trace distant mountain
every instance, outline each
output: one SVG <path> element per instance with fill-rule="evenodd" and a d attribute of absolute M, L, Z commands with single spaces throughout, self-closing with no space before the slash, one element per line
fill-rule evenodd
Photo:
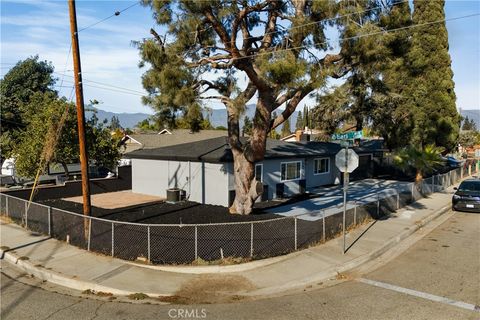
<path fill-rule="evenodd" d="M 150 117 L 150 115 L 145 113 L 118 113 L 110 112 L 95 108 L 97 117 L 101 123 L 106 119 L 109 124 L 113 116 L 117 116 L 123 128 L 128 128 L 132 129 L 140 122 Z M 215 127 L 222 126 L 227 127 L 227 116 L 226 109 L 212 109 L 211 112 L 204 111 L 204 117 L 209 117 L 211 124 Z M 243 122 L 245 115 L 252 119 L 253 119 L 255 111 L 255 104 L 251 104 L 247 105 L 245 114 L 240 118 L 240 126 L 243 127 Z M 290 117 L 292 131 L 294 129 L 298 114 L 296 110 Z M 90 118 L 94 112 L 88 110 L 85 117 Z M 279 114 L 284 110 L 277 110 L 277 114 Z M 277 130 L 281 130 L 282 125 Z"/>
<path fill-rule="evenodd" d="M 95 108 L 97 112 L 96 114 L 100 122 L 102 122 L 106 119 L 109 124 L 113 116 L 118 117 L 120 123 L 123 128 L 134 128 L 137 123 L 146 119 L 151 115 L 144 113 L 118 113 L 110 112 Z M 87 110 L 86 117 L 89 118 L 92 116 L 93 112 Z"/>
<path fill-rule="evenodd" d="M 474 121 L 478 130 L 480 130 L 480 109 L 463 110 L 463 108 L 460 112 L 461 116 L 464 118 L 468 117 L 469 119 Z"/>
<path fill-rule="evenodd" d="M 212 109 L 210 114 L 209 112 L 204 112 L 204 117 L 209 117 L 211 123 L 214 127 L 221 126 L 227 127 L 227 114 L 226 109 Z M 251 119 L 253 119 L 255 111 L 255 104 L 250 104 L 246 106 L 246 110 L 245 114 L 241 117 L 240 122 L 240 126 L 243 127 L 243 121 L 245 116 L 247 116 Z M 290 125 L 292 130 L 296 127 L 295 126 L 298 114 L 298 111 L 296 111 L 290 116 L 289 120 L 291 121 Z M 279 114 L 284 110 L 277 110 L 276 113 Z M 281 130 L 282 124 L 279 129 L 277 127 L 277 131 Z"/>

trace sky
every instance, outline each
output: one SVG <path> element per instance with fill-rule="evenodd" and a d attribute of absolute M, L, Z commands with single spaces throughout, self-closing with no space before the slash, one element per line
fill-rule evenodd
<path fill-rule="evenodd" d="M 89 28 L 79 32 L 79 38 L 85 101 L 96 99 L 101 102 L 98 108 L 113 112 L 137 112 L 152 113 L 151 109 L 141 104 L 141 96 L 145 93 L 141 84 L 141 76 L 145 69 L 138 68 L 139 57 L 138 50 L 132 45 L 132 41 L 139 41 L 150 36 L 149 29 L 155 26 L 150 9 L 141 6 L 135 1 L 100 1 L 76 0 L 78 30 L 84 28 L 113 15 L 114 16 Z M 17 62 L 34 55 L 39 55 L 40 60 L 50 61 L 54 66 L 58 80 L 56 89 L 64 96 L 71 97 L 73 82 L 73 68 L 70 48 L 69 17 L 67 1 L 1 0 L 0 5 L 0 64 L 0 78 Z M 457 107 L 464 109 L 480 109 L 480 16 L 474 17 L 446 22 L 449 35 L 449 49 L 452 60 L 457 101 Z M 480 0 L 446 0 L 445 10 L 447 19 L 476 13 L 480 13 Z M 209 107 L 222 108 L 221 104 L 213 104 Z M 113 13 L 126 9 L 117 16 Z"/>

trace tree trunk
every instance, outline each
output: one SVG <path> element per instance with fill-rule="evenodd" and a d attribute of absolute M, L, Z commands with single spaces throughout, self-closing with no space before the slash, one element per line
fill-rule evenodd
<path fill-rule="evenodd" d="M 257 199 L 263 192 L 263 184 L 255 179 L 255 163 L 248 161 L 244 153 L 242 152 L 232 150 L 233 154 L 234 162 L 235 194 L 235 198 L 233 203 L 229 210 L 233 214 L 247 215 L 251 213 L 254 204 Z"/>
<path fill-rule="evenodd" d="M 423 179 L 423 175 L 421 171 L 419 170 L 416 171 L 415 183 L 420 184 Z"/>
<path fill-rule="evenodd" d="M 234 165 L 235 192 L 235 198 L 233 203 L 229 210 L 233 214 L 238 214 L 247 215 L 251 213 L 254 204 L 256 200 L 263 192 L 263 184 L 255 179 L 255 163 L 264 159 L 268 131 L 270 127 L 270 108 L 268 108 L 268 101 L 261 93 L 257 102 L 255 115 L 253 121 L 252 133 L 248 140 L 241 143 L 238 137 L 238 116 L 235 116 L 233 112 L 229 110 L 229 141 L 233 155 Z"/>
<path fill-rule="evenodd" d="M 66 163 L 65 162 L 61 162 L 61 164 L 64 170 L 64 173 L 66 176 L 68 180 L 69 172 L 68 167 Z"/>

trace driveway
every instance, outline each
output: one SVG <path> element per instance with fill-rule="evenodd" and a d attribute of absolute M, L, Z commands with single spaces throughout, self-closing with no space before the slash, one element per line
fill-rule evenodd
<path fill-rule="evenodd" d="M 343 187 L 340 185 L 336 186 L 311 188 L 309 192 L 320 195 L 314 198 L 266 210 L 267 212 L 285 216 L 298 216 L 299 219 L 310 221 L 315 221 L 323 218 L 323 214 L 327 216 L 343 211 Z M 387 197 L 396 195 L 399 192 L 408 192 L 412 183 L 392 180 L 368 179 L 351 182 L 348 189 L 347 198 L 348 203 L 347 210 L 359 205 L 370 203 Z"/>

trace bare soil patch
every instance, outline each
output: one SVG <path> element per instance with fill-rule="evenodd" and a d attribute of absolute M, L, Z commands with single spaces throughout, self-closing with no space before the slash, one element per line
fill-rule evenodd
<path fill-rule="evenodd" d="M 92 205 L 100 208 L 107 209 L 115 209 L 155 202 L 160 202 L 165 200 L 165 198 L 149 195 L 134 193 L 130 190 L 122 191 L 106 193 L 95 194 L 91 196 L 91 201 Z M 76 197 L 65 198 L 62 200 L 70 201 L 78 203 L 83 203 L 83 196 L 78 196 Z"/>

